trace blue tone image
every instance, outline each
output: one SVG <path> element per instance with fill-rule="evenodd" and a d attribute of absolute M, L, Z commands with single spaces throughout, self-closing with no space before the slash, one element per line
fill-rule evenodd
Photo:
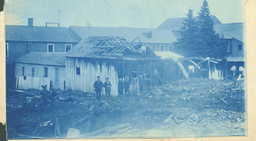
<path fill-rule="evenodd" d="M 243 4 L 241 0 L 149 0 L 129 1 L 107 0 L 47 0 L 43 1 L 25 0 L 10 0 L 5 4 L 6 58 L 6 95 L 7 139 L 71 139 L 78 138 L 82 139 L 107 138 L 166 138 L 201 137 L 247 136 L 246 83 L 246 74 L 244 26 Z"/>

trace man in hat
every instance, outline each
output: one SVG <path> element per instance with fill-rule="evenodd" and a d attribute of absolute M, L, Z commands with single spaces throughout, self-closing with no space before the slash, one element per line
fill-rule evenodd
<path fill-rule="evenodd" d="M 109 83 L 109 79 L 110 78 L 106 77 L 106 81 L 104 83 L 105 91 L 107 96 L 110 97 L 111 85 L 110 81 Z"/>
<path fill-rule="evenodd" d="M 99 80 L 95 81 L 94 86 L 96 93 L 96 99 L 99 100 L 101 99 L 101 93 L 103 85 L 102 81 L 100 80 L 100 76 L 97 76 L 97 79 Z"/>

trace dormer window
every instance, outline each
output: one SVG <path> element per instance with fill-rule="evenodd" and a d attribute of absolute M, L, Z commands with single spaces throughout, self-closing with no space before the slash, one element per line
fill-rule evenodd
<path fill-rule="evenodd" d="M 242 50 L 242 44 L 239 44 L 238 46 L 238 50 Z"/>
<path fill-rule="evenodd" d="M 54 44 L 47 44 L 47 52 L 54 52 L 55 51 L 54 46 Z"/>

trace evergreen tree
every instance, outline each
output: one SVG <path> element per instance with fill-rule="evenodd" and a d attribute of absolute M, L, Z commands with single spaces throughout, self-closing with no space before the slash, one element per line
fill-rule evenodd
<path fill-rule="evenodd" d="M 182 28 L 180 30 L 180 38 L 178 38 L 178 40 L 175 44 L 176 47 L 179 48 L 179 52 L 183 55 L 188 56 L 192 56 L 196 55 L 195 52 L 197 44 L 197 40 L 196 39 L 198 36 L 198 32 L 196 20 L 193 17 L 193 10 L 190 9 L 188 13 L 187 14 L 187 18 L 184 20 Z"/>
<path fill-rule="evenodd" d="M 211 17 L 212 17 L 209 9 L 207 0 L 204 0 L 199 13 L 198 22 L 197 20 L 199 35 L 199 41 L 198 39 L 199 44 L 198 45 L 201 51 L 202 51 L 201 55 L 204 57 L 212 57 L 216 58 L 223 57 L 224 54 L 225 56 L 226 50 L 224 38 L 220 38 L 219 34 L 216 34 L 215 30 L 214 29 L 214 23 Z"/>

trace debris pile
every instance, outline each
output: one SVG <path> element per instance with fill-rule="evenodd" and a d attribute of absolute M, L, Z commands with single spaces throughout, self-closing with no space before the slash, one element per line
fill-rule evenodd
<path fill-rule="evenodd" d="M 233 80 L 220 80 L 198 79 L 193 78 L 188 80 L 180 80 L 159 86 L 150 88 L 139 93 L 130 94 L 113 97 L 104 97 L 99 101 L 95 99 L 94 94 L 83 93 L 69 90 L 65 91 L 47 91 L 43 94 L 38 90 L 9 90 L 7 93 L 7 121 L 8 135 L 16 139 L 33 138 L 72 138 L 71 133 L 76 132 L 76 137 L 83 138 L 99 138 L 124 137 L 149 137 L 160 137 L 151 132 L 161 131 L 161 135 L 167 137 L 202 136 L 201 134 L 218 136 L 229 135 L 246 135 L 246 129 L 245 90 L 245 84 L 244 80 L 235 81 Z"/>

